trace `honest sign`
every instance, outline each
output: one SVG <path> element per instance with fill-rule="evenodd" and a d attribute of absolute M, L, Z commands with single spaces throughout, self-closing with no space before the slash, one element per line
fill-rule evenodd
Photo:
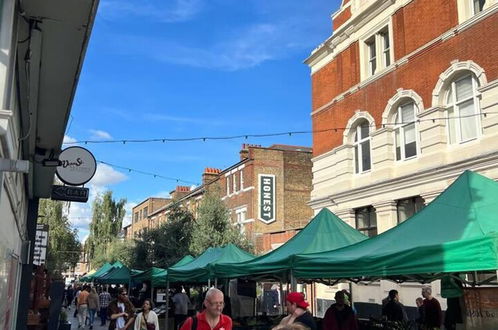
<path fill-rule="evenodd" d="M 275 175 L 259 174 L 259 220 L 265 223 L 270 223 L 276 220 L 275 217 Z"/>

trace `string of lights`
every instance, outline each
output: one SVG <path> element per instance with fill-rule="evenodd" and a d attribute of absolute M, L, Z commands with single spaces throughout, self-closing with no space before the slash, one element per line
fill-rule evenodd
<path fill-rule="evenodd" d="M 166 176 L 150 172 L 142 171 L 144 170 L 139 170 L 118 165 L 113 164 L 104 161 L 98 160 L 98 163 L 107 165 L 109 166 L 127 171 L 132 174 L 132 172 L 144 175 L 151 176 L 155 178 L 166 179 L 164 180 L 174 181 L 178 183 L 182 183 L 199 186 L 199 183 L 181 179 L 179 178 L 168 177 Z"/>
<path fill-rule="evenodd" d="M 213 136 L 195 137 L 173 138 L 163 137 L 165 138 L 137 139 L 126 139 L 104 140 L 82 140 L 64 143 L 65 145 L 84 144 L 103 144 L 118 143 L 122 144 L 133 143 L 155 143 L 178 142 L 200 141 L 205 142 L 207 141 L 244 139 L 269 137 L 298 135 L 307 134 L 316 134 L 328 132 L 334 132 L 347 130 L 353 128 L 353 126 L 347 127 L 334 127 L 317 130 L 293 131 L 278 132 L 258 134 L 243 134 L 227 136 Z M 429 121 L 435 122 L 441 120 L 450 120 L 481 116 L 485 117 L 490 114 L 498 114 L 498 112 L 481 112 L 481 113 L 457 116 L 422 119 L 417 119 L 413 121 L 405 122 L 384 123 L 380 125 L 382 128 L 389 127 L 401 126 L 415 123 L 419 123 Z M 371 122 L 370 126 L 373 127 L 375 124 Z"/>

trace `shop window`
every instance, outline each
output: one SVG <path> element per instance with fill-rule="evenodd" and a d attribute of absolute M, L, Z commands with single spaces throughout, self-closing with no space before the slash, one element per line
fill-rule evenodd
<path fill-rule="evenodd" d="M 398 224 L 404 221 L 412 216 L 421 210 L 425 207 L 424 199 L 419 196 L 402 199 L 397 201 L 397 220 Z"/>
<path fill-rule="evenodd" d="M 367 171 L 371 169 L 371 164 L 370 141 L 370 129 L 368 121 L 364 120 L 359 124 L 358 124 L 355 130 L 355 134 L 353 146 L 354 146 L 354 155 L 355 169 L 355 173 L 361 173 Z"/>
<path fill-rule="evenodd" d="M 377 236 L 377 222 L 375 208 L 372 206 L 368 206 L 366 207 L 359 208 L 355 210 L 355 215 L 356 229 L 369 237 Z"/>
<path fill-rule="evenodd" d="M 401 160 L 414 157 L 417 155 L 416 122 L 415 120 L 416 116 L 416 108 L 414 103 L 412 100 L 411 102 L 405 103 L 397 107 L 397 111 L 395 119 L 395 138 L 396 160 Z"/>
<path fill-rule="evenodd" d="M 468 74 L 451 82 L 448 88 L 446 100 L 446 104 L 448 119 L 448 130 L 449 144 L 460 143 L 468 141 L 478 137 L 480 130 L 480 112 L 478 104 L 477 93 L 478 83 L 473 74 Z"/>

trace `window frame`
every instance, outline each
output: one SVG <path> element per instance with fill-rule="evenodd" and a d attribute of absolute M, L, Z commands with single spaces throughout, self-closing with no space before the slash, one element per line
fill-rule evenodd
<path fill-rule="evenodd" d="M 486 9 L 486 0 L 483 1 L 482 6 L 479 11 L 476 11 L 476 2 L 482 1 L 480 0 L 471 0 L 470 3 L 471 8 L 472 16 L 474 16 L 480 13 Z"/>
<path fill-rule="evenodd" d="M 354 172 L 356 174 L 362 174 L 371 171 L 372 167 L 372 161 L 371 138 L 371 128 L 370 130 L 371 123 L 366 119 L 362 119 L 357 122 L 354 129 L 353 138 L 353 148 L 354 156 L 353 154 Z M 370 166 L 367 170 L 363 169 L 363 143 L 368 142 L 369 148 L 369 160 Z M 363 123 L 367 124 L 368 130 L 368 134 L 366 138 L 361 138 L 361 127 Z"/>
<path fill-rule="evenodd" d="M 367 237 L 374 237 L 378 235 L 378 227 L 377 223 L 376 210 L 372 205 L 367 205 L 369 206 L 366 206 L 354 209 L 355 213 L 355 226 L 358 231 L 366 235 Z M 368 216 L 368 226 L 366 227 L 359 227 L 359 220 L 358 215 L 363 212 L 364 212 L 369 215 Z M 375 221 L 375 226 L 372 226 L 372 221 L 373 217 Z M 370 233 L 372 231 L 376 231 L 374 232 L 376 233 L 371 236 Z M 374 215 L 374 217 L 371 216 Z"/>
<path fill-rule="evenodd" d="M 396 206 L 397 224 L 403 223 L 405 221 L 426 207 L 425 201 L 421 196 L 417 195 L 418 196 L 415 196 L 404 198 L 397 200 L 396 201 Z M 414 208 L 415 210 L 413 214 L 409 216 L 404 220 L 400 221 L 400 202 L 410 201 L 413 202 Z M 422 204 L 417 204 L 417 198 L 421 203 Z"/>
<path fill-rule="evenodd" d="M 444 105 L 446 112 L 447 119 L 446 122 L 446 131 L 448 139 L 448 145 L 460 145 L 479 138 L 482 134 L 481 116 L 480 116 L 481 112 L 479 98 L 480 93 L 478 92 L 479 84 L 478 80 L 473 72 L 466 72 L 451 80 L 446 89 L 444 96 Z M 462 137 L 462 132 L 461 128 L 462 124 L 462 119 L 460 113 L 459 105 L 467 102 L 473 99 L 475 124 L 476 136 L 464 140 Z M 471 78 L 472 84 L 472 96 L 457 101 L 456 87 L 456 83 L 469 77 Z M 451 141 L 451 133 L 450 114 L 450 109 L 453 109 L 455 124 L 454 141 Z M 448 102 L 449 96 L 451 96 L 451 103 Z"/>
<path fill-rule="evenodd" d="M 394 62 L 394 45 L 391 20 L 389 19 L 388 21 L 384 21 L 380 24 L 370 30 L 364 37 L 360 38 L 361 43 L 360 52 L 362 80 L 374 76 L 392 66 Z M 374 47 L 374 56 L 372 56 L 372 47 Z M 374 59 L 375 64 L 372 63 Z"/>
<path fill-rule="evenodd" d="M 393 129 L 394 135 L 394 155 L 396 161 L 400 162 L 413 159 L 418 157 L 420 153 L 419 147 L 420 145 L 418 130 L 418 108 L 417 103 L 413 98 L 408 98 L 399 102 L 396 106 L 396 112 L 392 118 L 395 125 Z M 406 152 L 405 131 L 408 126 L 414 124 L 415 136 L 415 148 L 416 152 L 414 156 L 406 157 Z M 404 123 L 403 120 L 401 123 L 397 123 L 397 119 L 400 118 L 402 119 L 402 108 L 409 104 L 413 105 L 414 118 L 413 122 Z M 396 134 L 399 130 L 400 142 L 400 157 L 398 160 L 397 151 L 397 147 Z"/>

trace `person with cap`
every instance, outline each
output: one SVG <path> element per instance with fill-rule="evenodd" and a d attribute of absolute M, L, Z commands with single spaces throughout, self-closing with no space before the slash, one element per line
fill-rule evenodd
<path fill-rule="evenodd" d="M 297 323 L 304 325 L 307 328 L 311 330 L 316 330 L 317 328 L 316 324 L 311 314 L 306 308 L 310 305 L 305 300 L 303 293 L 297 292 L 290 292 L 286 298 L 286 307 L 288 315 L 281 320 L 279 327 Z"/>
<path fill-rule="evenodd" d="M 323 330 L 359 330 L 358 325 L 355 314 L 351 307 L 345 303 L 345 294 L 342 290 L 335 293 L 335 303 L 328 308 L 325 314 L 323 321 Z"/>

